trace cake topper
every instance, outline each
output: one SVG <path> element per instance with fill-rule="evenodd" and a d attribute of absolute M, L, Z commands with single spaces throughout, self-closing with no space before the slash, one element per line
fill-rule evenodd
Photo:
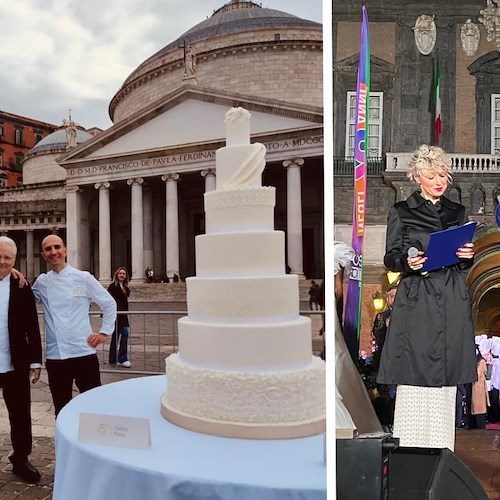
<path fill-rule="evenodd" d="M 227 123 L 232 122 L 239 119 L 244 119 L 249 120 L 251 115 L 250 115 L 249 111 L 242 107 L 231 107 L 226 113 L 224 122 Z"/>
<path fill-rule="evenodd" d="M 226 135 L 226 147 L 244 147 L 248 148 L 248 153 L 246 157 L 236 169 L 231 177 L 219 187 L 223 189 L 239 187 L 250 186 L 259 181 L 265 166 L 265 157 L 266 149 L 264 145 L 259 143 L 250 144 L 250 118 L 251 114 L 245 109 L 241 107 L 233 108 L 232 108 L 225 113 Z"/>

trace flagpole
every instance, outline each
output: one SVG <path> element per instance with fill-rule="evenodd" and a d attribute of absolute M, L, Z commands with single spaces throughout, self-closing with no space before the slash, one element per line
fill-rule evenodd
<path fill-rule="evenodd" d="M 433 122 L 432 126 L 433 144 L 437 146 L 440 142 L 442 127 L 442 114 L 441 109 L 442 105 L 441 94 L 441 73 L 440 69 L 439 52 L 433 60 L 433 74 L 431 95 L 432 99 L 432 116 Z"/>
<path fill-rule="evenodd" d="M 366 206 L 367 168 L 368 138 L 369 96 L 370 82 L 370 52 L 368 18 L 366 6 L 362 6 L 362 19 L 360 49 L 356 94 L 355 129 L 354 197 L 353 206 L 352 245 L 356 255 L 352 261 L 349 275 L 343 331 L 345 341 L 354 360 L 359 358 L 359 346 L 361 326 L 362 286 L 363 264 L 363 249 L 365 226 Z"/>

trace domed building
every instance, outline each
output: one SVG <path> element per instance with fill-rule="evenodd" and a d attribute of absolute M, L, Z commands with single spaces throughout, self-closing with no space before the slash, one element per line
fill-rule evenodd
<path fill-rule="evenodd" d="M 16 265 L 28 278 L 32 282 L 35 276 L 46 270 L 46 264 L 40 257 L 40 245 L 43 238 L 49 234 L 57 232 L 64 236 L 66 225 L 66 198 L 65 185 L 66 171 L 55 160 L 71 148 L 83 143 L 93 137 L 80 126 L 75 124 L 70 120 L 64 120 L 63 126 L 46 136 L 27 152 L 23 164 L 23 184 L 13 187 L 0 189 L 0 233 L 15 239 L 18 249 Z"/>
<path fill-rule="evenodd" d="M 129 267 L 134 281 L 143 281 L 145 267 L 153 268 L 157 278 L 176 274 L 183 277 L 195 274 L 194 237 L 204 231 L 203 193 L 216 186 L 215 151 L 225 145 L 224 115 L 230 107 L 242 106 L 251 112 L 251 141 L 265 143 L 267 150 L 263 184 L 276 187 L 275 228 L 287 232 L 287 263 L 292 272 L 309 277 L 323 274 L 323 133 L 322 88 L 322 25 L 287 13 L 267 8 L 250 1 L 232 0 L 142 63 L 125 81 L 111 101 L 109 113 L 114 125 L 94 138 L 77 145 L 57 158 L 57 163 L 65 170 L 64 191 L 66 199 L 66 236 L 69 263 L 91 271 L 102 281 L 110 281 L 113 269 L 121 265 Z M 40 158 L 40 151 L 33 151 L 26 165 L 27 179 L 39 180 L 43 168 L 31 163 Z"/>
<path fill-rule="evenodd" d="M 281 11 L 264 8 L 254 2 L 233 0 L 214 12 L 212 16 L 192 28 L 141 64 L 126 80 L 111 102 L 109 109 L 112 122 L 117 123 L 182 87 L 191 78 L 195 78 L 196 85 L 224 92 L 250 94 L 254 97 L 303 105 L 322 106 L 322 86 L 316 84 L 322 80 L 322 25 Z M 194 56 L 196 60 L 194 68 L 188 63 Z"/>
<path fill-rule="evenodd" d="M 27 153 L 23 165 L 23 181 L 24 185 L 29 185 L 44 182 L 60 181 L 66 179 L 66 170 L 57 163 L 56 158 L 67 152 L 68 148 L 75 147 L 93 138 L 85 129 L 69 120 L 63 126 L 40 141 Z M 74 144 L 69 144 L 73 133 L 74 137 Z"/>

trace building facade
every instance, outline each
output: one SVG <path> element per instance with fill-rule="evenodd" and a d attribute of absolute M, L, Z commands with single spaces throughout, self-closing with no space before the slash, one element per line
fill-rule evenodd
<path fill-rule="evenodd" d="M 478 220 L 481 224 L 475 235 L 476 253 L 475 264 L 468 277 L 477 332 L 500 332 L 499 255 L 500 236 L 494 216 L 500 193 L 500 54 L 495 40 L 500 40 L 500 27 L 496 23 L 500 10 L 495 4 L 485 0 L 412 2 L 390 0 L 385 2 L 367 1 L 370 30 L 371 53 L 370 154 L 367 196 L 367 226 L 364 261 L 363 345 L 368 348 L 371 326 L 375 313 L 371 300 L 372 293 L 387 287 L 386 270 L 383 265 L 387 213 L 393 203 L 409 196 L 416 188 L 406 177 L 406 167 L 411 153 L 421 144 L 434 144 L 434 116 L 431 97 L 437 64 L 441 75 L 442 133 L 438 144 L 452 156 L 454 180 L 447 193 L 450 198 L 465 205 L 469 218 Z M 352 199 L 353 195 L 352 162 L 353 93 L 356 89 L 356 74 L 359 57 L 359 37 L 361 22 L 361 1 L 334 2 L 333 15 L 334 79 L 334 160 L 335 238 L 347 243 L 351 242 Z"/>
<path fill-rule="evenodd" d="M 322 88 L 322 25 L 248 1 L 232 0 L 145 61 L 128 77 L 111 101 L 109 110 L 114 126 L 72 147 L 68 142 L 56 156 L 59 171 L 48 160 L 48 150 L 34 148 L 24 166 L 31 183 L 24 186 L 24 191 L 31 189 L 30 200 L 45 190 L 50 191 L 54 206 L 64 207 L 61 218 L 50 230 L 65 235 L 68 248 L 68 261 L 75 266 L 89 270 L 104 282 L 109 281 L 115 268 L 123 264 L 130 270 L 133 282 L 143 281 L 145 267 L 153 268 L 157 279 L 176 274 L 182 278 L 195 274 L 194 237 L 204 232 L 203 193 L 216 187 L 215 151 L 225 145 L 224 114 L 230 107 L 243 106 L 251 112 L 251 140 L 263 143 L 268 147 L 262 184 L 276 186 L 275 227 L 286 232 L 287 265 L 300 276 L 319 277 L 323 276 L 323 133 Z M 34 274 L 38 270 L 37 244 L 44 231 L 35 236 Z M 28 263 L 31 245 L 30 241 L 21 257 Z M 0 231 L 10 231 L 0 218 Z M 22 242 L 29 236 L 19 235 Z"/>
<path fill-rule="evenodd" d="M 40 272 L 46 271 L 46 264 L 40 256 L 40 243 L 47 234 L 57 233 L 64 237 L 66 233 L 66 198 L 65 189 L 66 171 L 57 163 L 56 159 L 71 148 L 94 137 L 69 120 L 65 120 L 64 125 L 42 139 L 25 155 L 22 167 L 23 175 L 23 183 L 12 187 L 0 189 L 0 233 L 15 239 L 18 249 L 17 267 L 25 273 L 31 283 Z"/>
<path fill-rule="evenodd" d="M 45 137 L 56 130 L 58 126 L 3 111 L 0 111 L 0 187 L 13 187 L 22 183 L 22 165 L 26 153 Z"/>

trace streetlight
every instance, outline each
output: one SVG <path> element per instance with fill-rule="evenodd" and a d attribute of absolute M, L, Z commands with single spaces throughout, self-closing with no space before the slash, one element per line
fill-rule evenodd
<path fill-rule="evenodd" d="M 378 312 L 382 311 L 385 305 L 385 301 L 384 297 L 380 291 L 378 291 L 372 295 L 373 303 L 375 310 Z"/>
<path fill-rule="evenodd" d="M 388 273 L 387 271 L 387 278 L 389 285 L 392 285 L 398 282 L 400 278 L 401 273 L 399 272 L 393 272 L 389 271 Z"/>

